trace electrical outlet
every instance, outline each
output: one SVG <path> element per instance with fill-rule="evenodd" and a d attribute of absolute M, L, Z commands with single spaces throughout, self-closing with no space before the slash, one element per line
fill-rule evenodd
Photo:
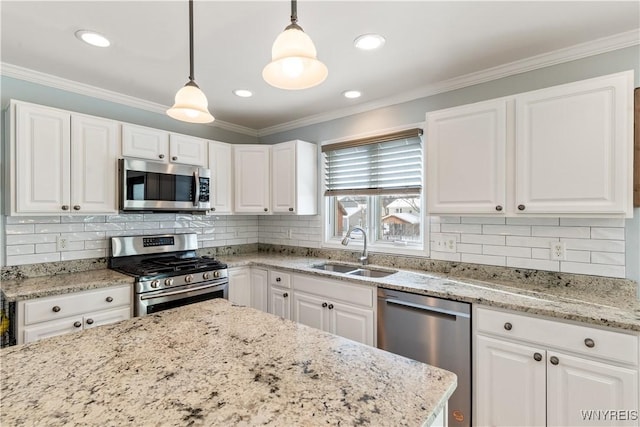
<path fill-rule="evenodd" d="M 66 250 L 68 247 L 68 240 L 66 237 L 58 236 L 57 235 L 56 244 L 56 248 L 58 252 Z"/>
<path fill-rule="evenodd" d="M 433 242 L 435 251 L 444 252 L 449 252 L 454 253 L 457 251 L 456 236 L 454 235 L 450 235 L 442 234 L 435 237 Z"/>
<path fill-rule="evenodd" d="M 553 260 L 565 260 L 566 258 L 566 247 L 564 242 L 551 242 L 550 247 L 550 259 Z"/>
<path fill-rule="evenodd" d="M 293 237 L 293 229 L 288 229 L 287 233 L 287 237 L 288 239 L 292 239 Z"/>

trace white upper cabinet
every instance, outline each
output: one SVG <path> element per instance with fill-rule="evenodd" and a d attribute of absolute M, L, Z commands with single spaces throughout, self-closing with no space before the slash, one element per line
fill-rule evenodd
<path fill-rule="evenodd" d="M 210 193 L 211 211 L 218 213 L 231 213 L 233 209 L 233 166 L 232 145 L 225 143 L 214 141 L 209 142 L 209 162 L 208 166 L 211 171 L 211 189 Z"/>
<path fill-rule="evenodd" d="M 633 72 L 629 71 L 521 94 L 515 96 L 427 113 L 427 167 L 428 211 L 433 214 L 534 215 L 632 216 L 632 118 Z"/>
<path fill-rule="evenodd" d="M 317 215 L 317 145 L 297 140 L 273 145 L 272 146 L 272 209 L 274 213 L 289 213 L 303 215 Z"/>
<path fill-rule="evenodd" d="M 506 102 L 505 98 L 490 101 L 444 110 L 427 115 L 427 153 L 428 165 L 427 169 L 428 209 L 430 213 L 477 213 L 490 214 L 504 211 L 505 201 Z"/>
<path fill-rule="evenodd" d="M 207 153 L 208 141 L 204 139 L 190 136 L 172 133 L 162 130 L 129 124 L 122 124 L 122 154 L 126 157 L 134 157 L 166 163 L 186 164 L 204 167 L 207 163 L 208 159 Z"/>
<path fill-rule="evenodd" d="M 271 147 L 267 145 L 234 145 L 234 168 L 235 190 L 235 207 L 234 211 L 238 213 L 270 213 L 270 190 L 271 186 L 270 179 L 270 159 Z"/>
<path fill-rule="evenodd" d="M 631 210 L 632 166 L 632 94 L 633 88 L 632 73 L 622 73 L 607 77 L 588 80 L 523 94 L 515 97 L 516 113 L 516 203 L 518 211 L 534 213 L 600 213 L 623 214 Z"/>
<path fill-rule="evenodd" d="M 122 124 L 122 155 L 126 157 L 133 157 L 140 158 L 162 162 L 167 162 L 169 153 L 169 133 L 165 131 L 156 129 L 129 124 Z"/>
<path fill-rule="evenodd" d="M 8 117 L 11 126 L 9 188 L 10 199 L 9 203 L 11 215 L 117 213 L 116 178 L 117 159 L 120 152 L 120 125 L 115 121 L 77 114 L 47 107 L 13 101 L 9 110 L 15 117 L 15 121 Z"/>

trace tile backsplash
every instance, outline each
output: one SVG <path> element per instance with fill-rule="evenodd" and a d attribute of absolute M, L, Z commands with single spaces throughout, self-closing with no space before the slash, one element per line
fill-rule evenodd
<path fill-rule="evenodd" d="M 257 243 L 315 248 L 320 248 L 322 243 L 322 220 L 320 216 L 265 216 L 165 214 L 145 214 L 140 213 L 108 216 L 75 216 L 5 217 L 7 266 L 104 257 L 107 251 L 109 237 L 120 235 L 196 232 L 200 248 Z M 623 219 L 526 218 L 462 217 L 429 217 L 431 258 L 439 260 L 621 278 L 625 277 L 625 232 Z M 444 234 L 456 240 L 456 252 L 442 252 L 435 250 L 434 240 Z M 550 260 L 550 242 L 564 242 L 566 249 L 566 259 L 561 261 Z M 57 236 L 67 237 L 67 248 L 58 251 Z"/>

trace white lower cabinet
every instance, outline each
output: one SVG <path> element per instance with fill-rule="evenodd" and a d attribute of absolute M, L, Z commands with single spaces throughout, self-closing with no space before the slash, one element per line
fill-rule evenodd
<path fill-rule="evenodd" d="M 475 315 L 476 336 L 475 341 L 475 424 L 479 426 L 602 426 L 638 426 L 639 396 L 638 335 L 555 321 L 477 307 Z"/>
<path fill-rule="evenodd" d="M 292 297 L 291 282 L 291 278 L 290 274 L 279 271 L 272 270 L 268 272 L 269 281 L 268 288 L 268 312 L 286 319 L 291 319 L 291 303 Z"/>
<path fill-rule="evenodd" d="M 228 295 L 229 301 L 235 304 L 255 308 L 263 311 L 267 311 L 267 279 L 268 275 L 267 270 L 251 267 L 241 267 L 237 268 L 233 268 L 229 270 L 229 288 Z"/>
<path fill-rule="evenodd" d="M 124 285 L 63 295 L 20 301 L 18 302 L 16 315 L 17 319 L 17 344 L 27 343 L 46 338 L 104 325 L 131 318 L 132 312 L 132 290 L 130 285 Z"/>
<path fill-rule="evenodd" d="M 251 307 L 266 312 L 268 311 L 268 270 L 256 268 L 251 268 Z"/>

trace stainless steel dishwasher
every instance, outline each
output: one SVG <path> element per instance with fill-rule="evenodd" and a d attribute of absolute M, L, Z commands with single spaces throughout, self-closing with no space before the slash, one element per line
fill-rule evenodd
<path fill-rule="evenodd" d="M 448 413 L 448 426 L 464 427 L 471 426 L 471 304 L 387 289 L 378 289 L 377 340 L 378 348 L 454 372 L 458 378 L 457 389 L 449 400 Z"/>

